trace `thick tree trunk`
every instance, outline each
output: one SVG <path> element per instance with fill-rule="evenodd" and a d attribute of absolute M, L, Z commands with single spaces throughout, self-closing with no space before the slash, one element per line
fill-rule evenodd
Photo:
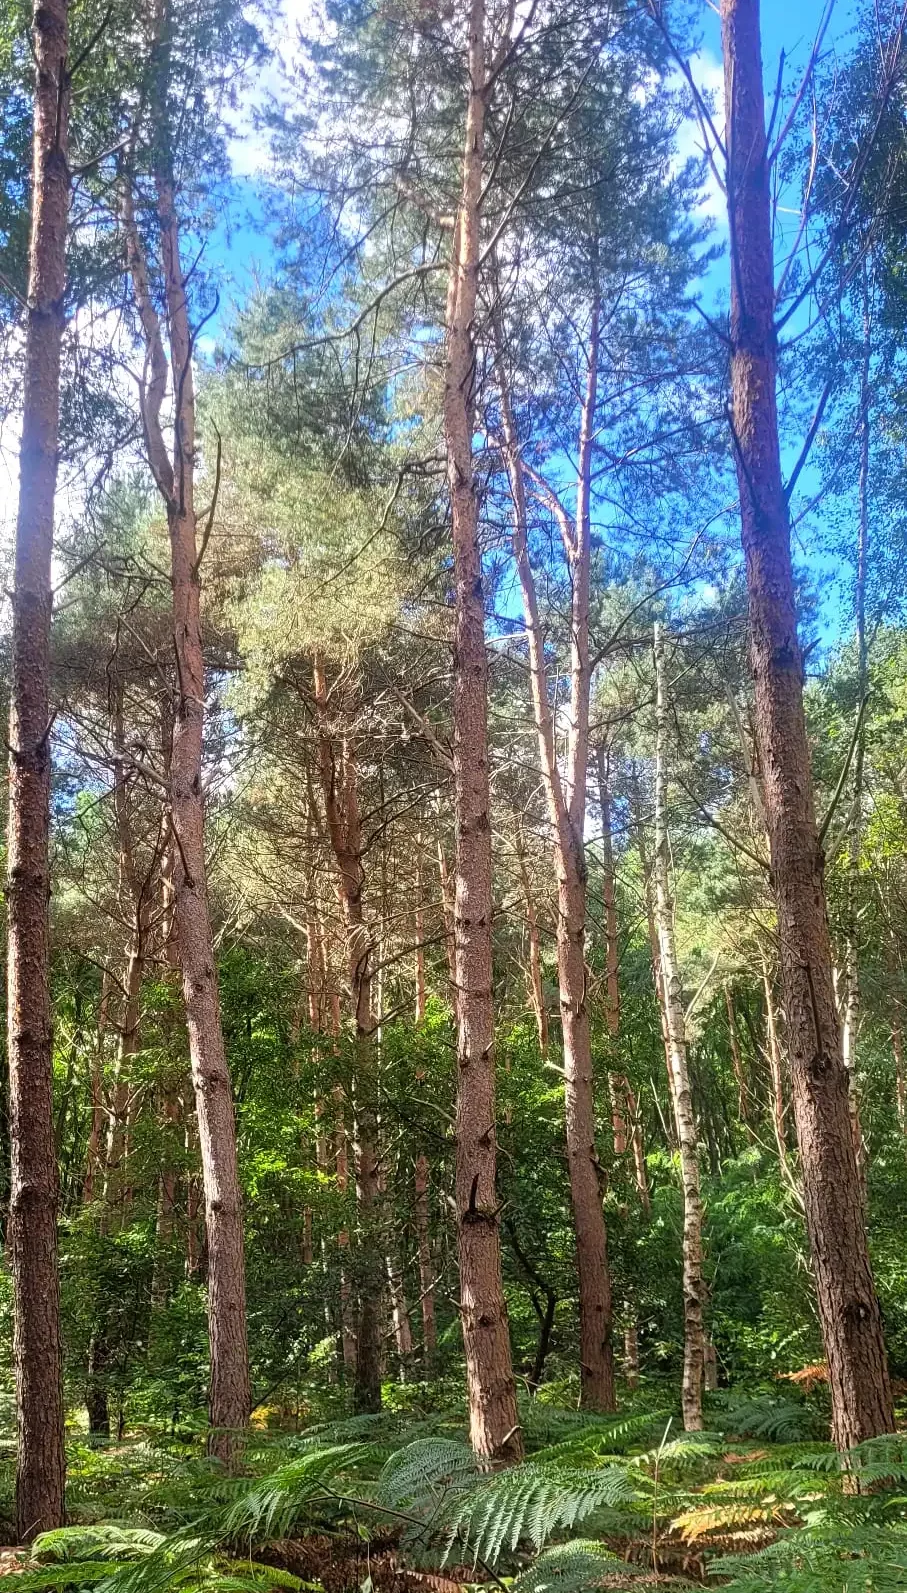
<path fill-rule="evenodd" d="M 577 515 L 572 527 L 558 500 L 555 506 L 570 561 L 573 587 L 570 723 L 566 779 L 562 781 L 558 761 L 535 579 L 529 555 L 525 491 L 518 439 L 511 406 L 500 321 L 494 323 L 496 361 L 503 423 L 503 447 L 513 503 L 513 550 L 521 591 L 529 656 L 530 682 L 542 773 L 554 842 L 558 908 L 558 972 L 563 1044 L 567 1159 L 575 1233 L 579 1290 L 581 1390 L 582 1405 L 594 1410 L 612 1410 L 615 1403 L 610 1279 L 602 1198 L 604 1178 L 597 1151 L 590 1020 L 586 996 L 585 934 L 587 877 L 584 846 L 590 689 L 589 638 L 590 529 L 589 502 L 592 433 L 597 391 L 599 308 L 597 297 L 592 308 L 588 384 L 582 409 Z"/>
<path fill-rule="evenodd" d="M 670 847 L 667 817 L 667 766 L 669 718 L 663 632 L 656 622 L 654 647 L 656 679 L 655 839 L 654 864 L 655 904 L 666 1048 L 680 1158 L 684 1208 L 683 1253 L 684 1344 L 682 1404 L 685 1431 L 701 1430 L 705 1342 L 704 1324 L 705 1286 L 703 1274 L 702 1209 L 698 1140 L 689 1075 L 681 977 L 675 943 Z"/>
<path fill-rule="evenodd" d="M 339 759 L 329 720 L 329 693 L 323 658 L 316 654 L 313 673 L 315 703 L 318 716 L 319 767 L 328 833 L 336 863 L 346 937 L 348 990 L 357 1046 L 357 1093 L 354 1148 L 359 1231 L 355 1257 L 358 1294 L 358 1317 L 356 1329 L 356 1374 L 354 1400 L 358 1412 L 378 1411 L 381 1406 L 381 1313 L 382 1273 L 376 1226 L 379 1203 L 377 1128 L 374 1100 L 373 1052 L 377 1027 L 372 1005 L 372 938 L 365 921 L 363 902 L 365 881 L 355 762 L 349 738 L 344 738 Z"/>
<path fill-rule="evenodd" d="M 469 15 L 468 82 L 461 196 L 454 231 L 447 299 L 443 411 L 452 522 L 455 605 L 453 708 L 456 845 L 455 960 L 458 1069 L 455 1190 L 460 1281 L 460 1308 L 465 1351 L 471 1440 L 477 1456 L 518 1459 L 522 1449 L 502 1274 L 496 1172 L 496 1136 L 492 940 L 492 872 L 487 707 L 487 666 L 477 492 L 473 460 L 475 352 L 472 333 L 477 301 L 486 96 L 485 0 L 471 0 Z"/>
<path fill-rule="evenodd" d="M 7 899 L 8 905 L 8 1035 L 11 1159 L 9 1227 L 14 1303 L 14 1354 L 17 1422 L 16 1529 L 20 1543 L 63 1523 L 65 1467 L 57 1249 L 58 1179 L 52 1104 L 52 1034 L 48 958 L 50 747 L 50 645 L 54 511 L 58 456 L 60 368 L 70 187 L 68 159 L 68 6 L 65 0 L 35 0 L 33 45 L 36 68 L 29 276 L 13 602 Z"/>
<path fill-rule="evenodd" d="M 862 1196 L 850 1124 L 848 1078 L 841 1056 L 824 888 L 824 861 L 817 835 L 810 754 L 803 708 L 803 675 L 790 547 L 789 512 L 782 478 L 777 413 L 777 343 L 770 201 L 771 174 L 766 141 L 758 0 L 721 0 L 729 170 L 727 186 L 732 258 L 730 324 L 733 428 L 749 599 L 750 649 L 755 685 L 756 723 L 781 951 L 781 976 L 805 1207 L 829 1374 L 834 1442 L 843 1448 L 892 1429 L 894 1417 L 880 1313 L 869 1261 Z"/>

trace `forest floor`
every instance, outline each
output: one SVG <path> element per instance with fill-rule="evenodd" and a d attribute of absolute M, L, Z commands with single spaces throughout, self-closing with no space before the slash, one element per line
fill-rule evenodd
<path fill-rule="evenodd" d="M 842 1458 L 827 1442 L 822 1390 L 722 1392 L 709 1397 L 706 1432 L 684 1435 L 660 1385 L 639 1390 L 617 1416 L 593 1417 L 535 1399 L 522 1407 L 527 1457 L 515 1468 L 479 1470 L 469 1449 L 462 1409 L 438 1399 L 438 1389 L 409 1390 L 406 1411 L 314 1422 L 290 1433 L 277 1427 L 251 1436 L 240 1476 L 227 1478 L 203 1457 L 196 1442 L 143 1436 L 95 1449 L 76 1436 L 70 1446 L 69 1527 L 39 1539 L 30 1551 L 0 1549 L 0 1573 L 23 1593 L 99 1587 L 102 1593 L 313 1593 L 457 1593 L 480 1584 L 515 1593 L 584 1593 L 588 1589 L 701 1586 L 712 1581 L 748 1593 L 780 1587 L 795 1593 L 851 1593 L 907 1587 L 907 1438 L 877 1440 Z"/>

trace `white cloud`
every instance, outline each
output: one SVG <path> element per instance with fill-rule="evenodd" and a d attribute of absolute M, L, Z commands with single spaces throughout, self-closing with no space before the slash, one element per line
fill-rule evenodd
<path fill-rule="evenodd" d="M 723 67 L 721 62 L 709 49 L 702 49 L 689 61 L 693 79 L 707 107 L 715 130 L 721 139 L 724 135 L 723 82 Z M 678 167 L 691 158 L 701 159 L 706 150 L 706 135 L 711 146 L 715 143 L 706 125 L 705 135 L 695 112 L 692 107 L 678 131 L 676 160 Z M 698 210 L 701 215 L 713 221 L 718 227 L 727 228 L 726 198 L 710 164 L 707 170 Z M 721 170 L 721 153 L 713 148 L 712 152 L 717 168 Z M 674 75 L 677 87 L 684 86 L 679 71 Z"/>

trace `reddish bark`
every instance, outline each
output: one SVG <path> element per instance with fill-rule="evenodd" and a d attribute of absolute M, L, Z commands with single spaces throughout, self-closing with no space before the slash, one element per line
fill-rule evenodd
<path fill-rule="evenodd" d="M 473 337 L 478 285 L 486 96 L 485 0 L 471 0 L 468 21 L 467 97 L 461 193 L 455 225 L 447 296 L 443 412 L 452 525 L 455 604 L 453 708 L 456 845 L 455 958 L 458 1066 L 455 1191 L 460 1279 L 460 1307 L 466 1362 L 471 1441 L 478 1456 L 517 1460 L 522 1450 L 501 1266 L 500 1228 L 496 1184 L 496 1138 L 492 942 L 492 870 L 487 709 L 487 666 L 477 492 L 473 460 L 475 351 Z"/>
<path fill-rule="evenodd" d="M 758 0 L 721 0 L 728 162 L 728 202 L 732 257 L 730 327 L 733 431 L 749 599 L 750 653 L 755 685 L 756 727 L 778 921 L 783 999 L 804 1200 L 829 1374 L 834 1440 L 843 1449 L 893 1428 L 894 1416 L 879 1306 L 869 1261 L 861 1189 L 851 1130 L 847 1071 L 844 1067 L 834 993 L 824 882 L 824 861 L 817 833 L 810 754 L 803 708 L 803 674 L 791 556 L 789 510 L 782 477 L 777 412 L 777 340 L 771 216 L 771 168 L 766 139 Z"/>

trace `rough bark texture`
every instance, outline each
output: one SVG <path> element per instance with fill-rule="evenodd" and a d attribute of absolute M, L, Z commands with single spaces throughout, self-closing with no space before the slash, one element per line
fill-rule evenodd
<path fill-rule="evenodd" d="M 358 1306 L 354 1403 L 358 1412 L 377 1411 L 381 1406 L 381 1260 L 375 1229 L 379 1200 L 377 1127 L 373 1097 L 373 1052 L 377 1025 L 372 1004 L 372 938 L 365 920 L 363 905 L 365 880 L 356 770 L 351 741 L 345 737 L 339 754 L 330 724 L 328 686 L 323 658 L 315 657 L 313 675 L 318 727 L 319 767 L 328 833 L 335 859 L 346 939 L 348 989 L 357 1047 L 357 1094 L 354 1148 L 359 1235 L 355 1255 Z"/>
<path fill-rule="evenodd" d="M 573 524 L 552 492 L 552 506 L 560 524 L 572 574 L 571 686 L 566 778 L 561 778 L 548 685 L 542 626 L 528 544 L 525 487 L 518 440 L 511 406 L 500 323 L 495 321 L 496 364 L 501 401 L 504 452 L 513 504 L 513 551 L 521 592 L 528 648 L 532 701 L 556 865 L 558 914 L 557 935 L 559 993 L 562 1025 L 567 1157 L 576 1244 L 579 1291 L 581 1403 L 592 1410 L 613 1410 L 615 1402 L 610 1279 L 603 1205 L 604 1174 L 597 1154 L 593 1071 L 585 957 L 587 876 L 584 846 L 591 676 L 589 642 L 591 442 L 597 393 L 599 322 L 598 298 L 592 305 L 588 380 L 581 413 L 577 507 Z"/>
<path fill-rule="evenodd" d="M 468 82 L 461 196 L 454 231 L 447 301 L 443 412 L 452 521 L 455 602 L 453 713 L 456 846 L 455 957 L 458 1069 L 455 1192 L 460 1280 L 460 1307 L 466 1362 L 471 1441 L 480 1457 L 519 1458 L 522 1448 L 501 1269 L 500 1234 L 497 1192 L 492 943 L 492 870 L 487 711 L 487 667 L 477 493 L 473 462 L 473 392 L 475 357 L 472 329 L 477 303 L 486 83 L 484 0 L 471 0 L 469 19 Z"/>
<path fill-rule="evenodd" d="M 70 87 L 68 72 L 68 6 L 65 0 L 39 0 L 33 14 L 33 44 L 36 67 L 29 278 L 14 582 L 10 732 L 8 866 L 8 1034 L 11 1158 L 9 1232 L 14 1294 L 14 1351 L 17 1423 L 16 1526 L 20 1543 L 63 1522 L 65 1470 L 57 1252 L 58 1180 L 52 1105 L 52 1035 L 48 959 L 50 745 L 49 658 L 52 603 L 51 573 L 60 407 L 59 391 L 70 186 L 67 146 Z"/>
<path fill-rule="evenodd" d="M 705 1293 L 702 1235 L 703 1212 L 700 1185 L 698 1138 L 689 1077 L 682 986 L 675 942 L 670 847 L 667 819 L 667 751 L 669 715 L 663 635 L 659 624 L 655 624 L 656 722 L 654 905 L 660 968 L 660 979 L 666 1048 L 680 1158 L 684 1208 L 683 1253 L 684 1339 L 682 1406 L 685 1431 L 701 1430 L 705 1345 L 704 1322 Z"/>
<path fill-rule="evenodd" d="M 243 1223 L 232 1090 L 225 1054 L 206 874 L 202 769 L 205 696 L 205 675 L 201 628 L 198 529 L 194 500 L 196 445 L 191 329 L 180 255 L 179 225 L 166 155 L 168 128 L 160 126 L 156 191 L 174 409 L 173 461 L 169 456 L 159 418 L 167 384 L 167 360 L 127 181 L 122 212 L 130 274 L 147 350 L 149 378 L 141 396 L 148 461 L 166 508 L 170 541 L 173 630 L 176 673 L 169 783 L 175 928 L 186 1013 L 203 1178 L 207 1246 L 211 1451 L 227 1465 L 237 1457 L 236 1432 L 247 1424 L 251 1408 L 246 1317 Z"/>
<path fill-rule="evenodd" d="M 810 754 L 803 708 L 802 665 L 791 559 L 789 512 L 782 479 L 777 414 L 777 344 L 770 204 L 770 169 L 766 141 L 758 0 L 721 0 L 728 149 L 728 201 L 732 259 L 730 324 L 733 428 L 749 599 L 751 665 L 755 683 L 756 723 L 781 950 L 781 978 L 805 1208 L 829 1373 L 834 1441 L 843 1448 L 893 1428 L 893 1410 L 879 1306 L 869 1262 L 860 1182 L 851 1131 L 847 1072 L 843 1064 L 834 993 L 824 883 L 824 861 L 817 835 Z"/>

